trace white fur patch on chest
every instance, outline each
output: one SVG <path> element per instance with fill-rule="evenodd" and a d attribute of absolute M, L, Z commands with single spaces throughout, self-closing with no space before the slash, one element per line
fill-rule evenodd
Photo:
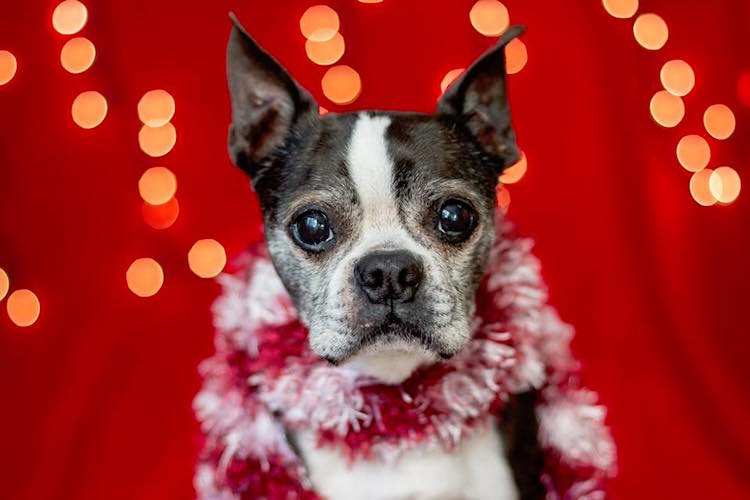
<path fill-rule="evenodd" d="M 344 455 L 333 448 L 316 446 L 315 436 L 307 431 L 295 434 L 297 444 L 315 490 L 329 500 L 506 500 L 517 499 L 518 495 L 510 467 L 506 460 L 501 436 L 494 425 L 465 438 L 456 451 L 447 452 L 441 448 L 427 449 L 416 448 L 405 452 L 394 462 L 383 462 L 375 460 L 358 460 L 350 464 Z"/>

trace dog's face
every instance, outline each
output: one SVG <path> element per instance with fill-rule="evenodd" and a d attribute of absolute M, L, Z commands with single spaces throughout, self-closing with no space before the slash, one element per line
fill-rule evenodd
<path fill-rule="evenodd" d="M 494 234 L 495 187 L 499 173 L 518 158 L 505 89 L 504 45 L 521 31 L 514 28 L 446 91 L 434 115 L 373 112 L 318 115 L 318 107 L 310 95 L 237 24 L 232 31 L 228 48 L 228 74 L 233 112 L 229 143 L 233 161 L 249 174 L 261 202 L 269 253 L 309 332 L 310 347 L 331 362 L 378 365 L 386 371 L 394 368 L 387 360 L 400 359 L 409 371 L 423 362 L 454 356 L 469 339 L 475 291 L 483 273 Z"/>

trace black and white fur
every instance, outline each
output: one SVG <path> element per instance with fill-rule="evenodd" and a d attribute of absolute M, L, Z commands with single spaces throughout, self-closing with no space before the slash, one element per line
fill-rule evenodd
<path fill-rule="evenodd" d="M 267 53 L 261 49 L 235 20 L 227 51 L 228 76 L 232 107 L 229 148 L 233 161 L 249 175 L 262 207 L 267 245 L 275 267 L 309 331 L 310 347 L 321 357 L 393 384 L 402 382 L 418 367 L 452 357 L 470 340 L 475 291 L 482 277 L 494 235 L 495 186 L 500 172 L 519 158 L 506 95 L 504 45 L 523 31 L 518 27 L 510 28 L 496 46 L 483 55 L 443 95 L 434 114 L 370 112 L 319 115 L 316 101 Z M 543 493 L 538 480 L 539 458 L 535 451 L 536 429 L 532 395 L 504 419 L 506 426 L 469 439 L 453 454 L 437 450 L 411 450 L 395 464 L 364 461 L 351 464 L 335 451 L 316 448 L 313 436 L 293 436 L 315 488 L 330 499 L 381 498 L 488 499 L 535 498 Z M 387 260 L 375 264 L 377 272 L 407 259 L 418 273 L 407 299 L 374 301 L 358 276 L 363 262 L 373 256 Z M 314 252 L 300 246 L 294 235 L 295 220 L 310 209 L 326 215 L 333 237 Z M 452 241 L 439 231 L 440 207 L 449 200 L 459 200 L 473 211 L 473 228 L 466 240 Z"/>

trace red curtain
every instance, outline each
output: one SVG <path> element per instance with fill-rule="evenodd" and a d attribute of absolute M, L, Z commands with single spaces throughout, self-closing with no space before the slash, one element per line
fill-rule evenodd
<path fill-rule="evenodd" d="M 258 237 L 259 210 L 245 177 L 229 164 L 225 146 L 229 112 L 223 61 L 231 11 L 329 110 L 342 110 L 323 97 L 319 80 L 326 69 L 307 61 L 298 23 L 302 12 L 315 2 L 270 2 L 86 1 L 90 18 L 81 33 L 95 43 L 98 57 L 90 71 L 74 76 L 61 69 L 58 52 L 67 38 L 53 31 L 50 18 L 57 1 L 6 2 L 0 9 L 0 47 L 16 54 L 19 66 L 15 79 L 0 88 L 0 266 L 10 274 L 11 288 L 32 288 L 42 301 L 41 318 L 24 330 L 0 314 L 0 497 L 17 499 L 191 498 L 191 479 L 198 435 L 189 404 L 200 383 L 195 366 L 212 351 L 211 304 L 218 285 L 190 273 L 185 254 L 197 238 L 216 238 L 233 256 Z M 584 364 L 585 381 L 602 396 L 619 450 L 620 475 L 612 487 L 615 498 L 750 498 L 750 367 L 750 341 L 746 318 L 750 289 L 748 192 L 728 206 L 701 207 L 691 199 L 688 174 L 676 161 L 675 144 L 685 133 L 703 134 L 702 113 L 708 104 L 725 103 L 735 111 L 738 127 L 727 141 L 710 140 L 713 166 L 731 165 L 750 186 L 750 114 L 737 99 L 737 78 L 750 67 L 750 4 L 744 0 L 700 1 L 641 0 L 640 12 L 660 13 L 670 28 L 666 47 L 652 53 L 635 44 L 631 20 L 614 19 L 596 2 L 506 0 L 513 22 L 527 24 L 528 65 L 510 79 L 515 124 L 530 166 L 525 178 L 511 188 L 510 213 L 522 234 L 535 238 L 553 302 L 578 331 L 573 348 Z M 445 72 L 468 64 L 494 41 L 476 33 L 468 20 L 472 0 L 451 2 L 386 0 L 379 4 L 330 0 L 339 15 L 347 49 L 342 61 L 360 71 L 363 88 L 360 98 L 345 110 L 375 108 L 432 111 Z M 144 91 L 166 88 L 176 99 L 177 145 L 166 157 L 154 161 L 139 150 L 136 105 Z M 658 89 L 661 64 L 672 58 L 686 59 L 696 71 L 696 87 L 685 99 L 687 115 L 677 127 L 665 130 L 650 119 L 648 103 Z M 178 177 L 179 220 L 168 230 L 156 231 L 142 223 L 137 181 L 143 170 L 156 164 L 170 167 Z M 164 267 L 165 284 L 155 297 L 140 299 L 127 290 L 124 271 L 136 257 L 155 257 Z M 71 100 L 83 90 L 99 90 L 108 100 L 109 112 L 101 126 L 83 131 L 70 118 Z"/>

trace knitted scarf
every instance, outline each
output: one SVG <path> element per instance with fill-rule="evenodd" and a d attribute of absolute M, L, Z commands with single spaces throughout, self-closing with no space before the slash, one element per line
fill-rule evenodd
<path fill-rule="evenodd" d="M 509 224 L 499 220 L 486 274 L 477 292 L 472 339 L 459 354 L 448 360 L 419 370 L 400 385 L 386 385 L 347 368 L 333 366 L 314 355 L 307 345 L 307 333 L 261 244 L 236 261 L 234 271 L 218 277 L 224 291 L 213 305 L 216 353 L 199 366 L 205 383 L 193 403 L 205 440 L 196 468 L 194 483 L 199 498 L 209 500 L 252 499 L 320 499 L 307 478 L 304 466 L 286 439 L 285 429 L 315 431 L 319 446 L 336 447 L 352 458 L 396 462 L 404 451 L 414 447 L 440 447 L 449 452 L 500 414 L 512 394 L 537 389 L 541 397 L 536 407 L 539 444 L 546 455 L 541 479 L 549 499 L 605 499 L 605 481 L 615 474 L 615 447 L 604 421 L 606 409 L 596 404 L 597 394 L 580 386 L 578 362 L 571 356 L 569 345 L 573 332 L 547 303 L 547 292 L 541 278 L 539 261 L 531 254 L 532 241 L 515 236 Z"/>

